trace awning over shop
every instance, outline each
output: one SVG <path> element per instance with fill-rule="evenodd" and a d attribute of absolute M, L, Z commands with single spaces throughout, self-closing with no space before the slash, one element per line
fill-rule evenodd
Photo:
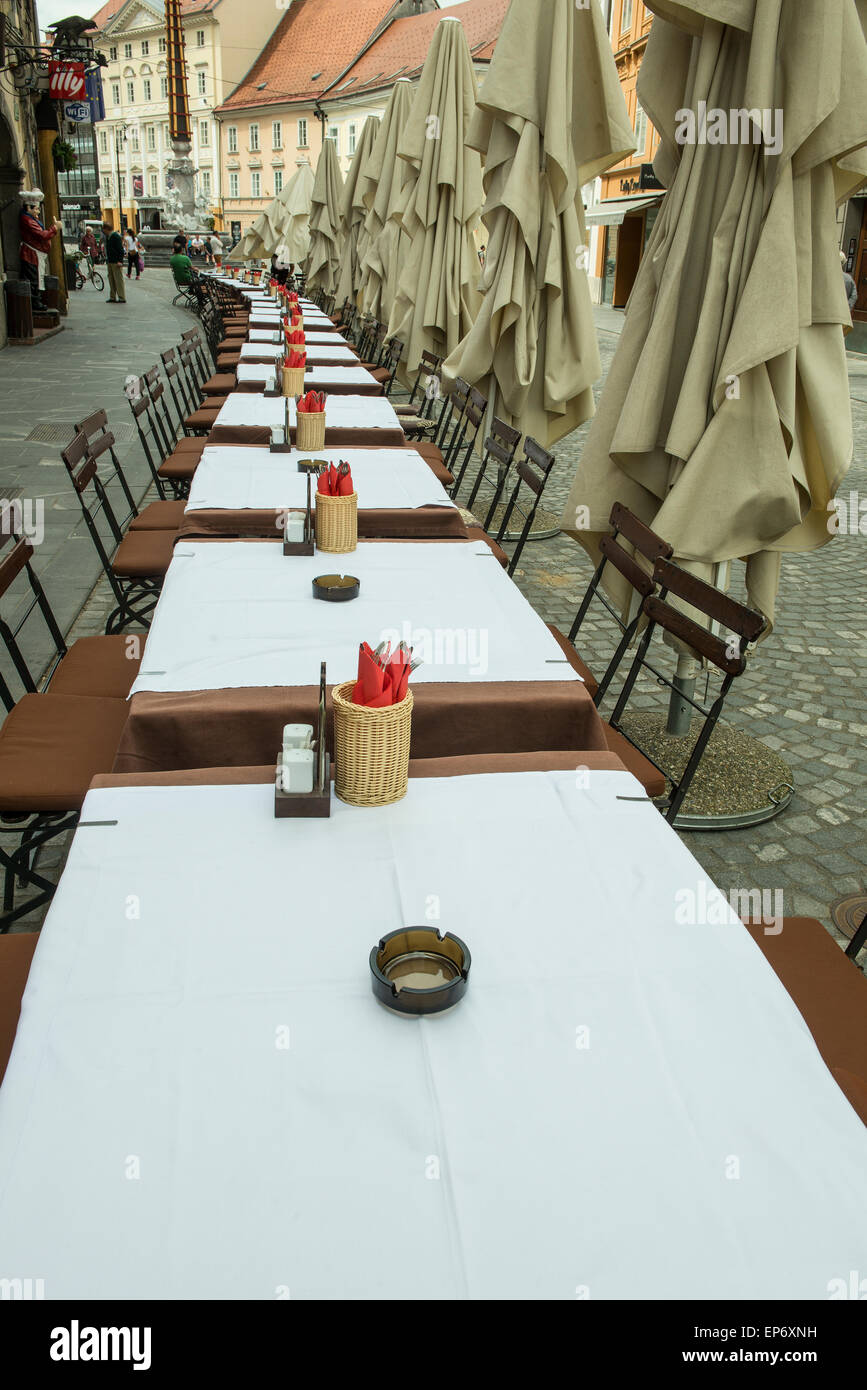
<path fill-rule="evenodd" d="M 621 225 L 627 214 L 639 211 L 660 201 L 664 194 L 660 192 L 649 196 L 607 200 L 585 211 L 585 222 L 589 225 Z"/>

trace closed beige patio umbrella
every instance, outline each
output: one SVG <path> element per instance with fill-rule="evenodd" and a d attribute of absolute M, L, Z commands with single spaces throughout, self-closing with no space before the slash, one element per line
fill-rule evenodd
<path fill-rule="evenodd" d="M 304 164 L 276 197 L 252 224 L 243 237 L 240 248 L 240 254 L 243 259 L 266 259 L 275 254 L 283 238 L 288 219 L 309 218 L 310 205 L 313 183 L 313 174 L 308 164 Z M 298 256 L 291 259 L 296 260 L 302 258 Z"/>
<path fill-rule="evenodd" d="M 467 129 L 475 106 L 477 86 L 464 28 L 455 17 L 445 17 L 436 27 L 397 152 L 399 160 L 407 165 L 410 174 L 393 218 L 406 238 L 387 330 L 407 344 L 401 370 L 413 375 L 424 350 L 446 357 L 466 334 L 478 313 L 480 267 L 473 236 L 480 220 L 483 191 L 480 156 L 466 144 Z"/>
<path fill-rule="evenodd" d="M 341 247 L 340 211 L 343 182 L 334 142 L 326 138 L 318 162 L 313 190 L 310 220 L 310 249 L 307 261 L 307 289 L 320 288 L 328 295 L 335 294 Z"/>
<path fill-rule="evenodd" d="M 274 251 L 280 264 L 298 266 L 304 261 L 310 250 L 310 218 L 314 180 L 313 171 L 309 163 L 304 162 L 299 167 L 280 196 L 281 212 L 278 228 L 277 242 Z"/>
<path fill-rule="evenodd" d="M 412 105 L 412 86 L 408 79 L 400 79 L 394 84 L 373 146 L 359 176 L 360 195 L 367 212 L 359 238 L 359 258 L 361 270 L 361 308 L 379 321 L 388 322 L 393 297 L 388 288 L 390 267 L 394 272 L 390 278 L 395 281 L 402 234 L 394 218 L 404 185 L 409 177 L 409 166 L 397 157 L 397 148 Z"/>
<path fill-rule="evenodd" d="M 749 604 L 772 620 L 783 552 L 813 550 L 830 540 L 829 505 L 850 464 L 854 442 L 843 335 L 851 323 L 840 267 L 836 207 L 867 178 L 867 47 L 861 22 L 867 13 L 861 0 L 647 0 L 656 17 L 639 78 L 639 99 L 662 138 L 654 169 L 668 190 L 631 294 L 623 332 L 564 512 L 563 525 L 594 557 L 613 502 L 621 500 L 674 546 L 677 561 L 709 582 L 723 583 L 728 561 L 744 559 Z"/>
<path fill-rule="evenodd" d="M 593 415 L 592 383 L 602 376 L 587 276 L 587 253 L 581 187 L 634 150 L 635 143 L 599 5 L 578 9 L 572 0 L 512 0 L 469 132 L 469 142 L 484 155 L 486 199 L 483 214 L 488 233 L 482 304 L 473 326 L 443 367 L 446 380 L 464 377 L 489 396 L 489 410 L 546 446 L 554 443 Z"/>
<path fill-rule="evenodd" d="M 362 185 L 361 174 L 375 143 L 380 124 L 378 116 L 369 116 L 365 122 L 343 190 L 341 206 L 341 233 L 343 241 L 337 283 L 336 296 L 338 305 L 342 305 L 347 299 L 356 304 L 361 282 L 361 267 L 359 259 L 359 241 L 366 213 L 366 208 L 362 199 Z"/>

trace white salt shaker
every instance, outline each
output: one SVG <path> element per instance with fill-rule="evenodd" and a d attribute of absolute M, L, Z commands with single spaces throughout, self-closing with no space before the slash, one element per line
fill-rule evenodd
<path fill-rule="evenodd" d="M 313 788 L 314 762 L 314 750 L 308 747 L 283 749 L 281 763 L 281 784 L 283 792 L 294 793 L 311 793 Z"/>
<path fill-rule="evenodd" d="M 283 750 L 311 748 L 313 739 L 313 731 L 312 726 L 304 724 L 288 724 L 283 728 L 282 742 Z"/>
<path fill-rule="evenodd" d="M 286 519 L 285 539 L 289 542 L 303 542 L 304 538 L 305 513 L 297 511 L 288 511 Z"/>

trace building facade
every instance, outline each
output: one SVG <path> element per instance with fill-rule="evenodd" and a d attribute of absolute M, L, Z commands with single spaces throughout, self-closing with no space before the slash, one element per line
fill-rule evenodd
<path fill-rule="evenodd" d="M 173 157 L 169 133 L 168 81 L 164 6 L 151 0 L 109 0 L 94 17 L 96 46 L 108 58 L 108 67 L 102 71 L 105 117 L 96 134 L 102 207 L 108 219 L 116 226 L 155 226 L 161 200 L 172 185 L 167 166 Z M 258 50 L 278 23 L 283 12 L 270 0 L 187 0 L 182 5 L 192 137 L 191 157 L 198 171 L 197 191 L 209 202 L 217 228 L 221 228 L 221 176 L 214 111 L 226 93 L 234 87 L 249 64 L 250 54 Z"/>
<path fill-rule="evenodd" d="M 590 203 L 586 215 L 590 238 L 590 270 L 591 292 L 595 302 L 625 307 L 656 220 L 664 191 L 653 171 L 652 162 L 659 144 L 658 135 L 638 101 L 637 82 L 654 18 L 642 0 L 608 0 L 606 15 L 616 67 L 636 139 L 636 152 L 596 180 L 593 190 L 585 190 L 585 202 Z"/>
<path fill-rule="evenodd" d="M 0 13 L 3 17 L 7 50 L 0 90 L 0 279 L 17 278 L 19 259 L 18 223 L 20 208 L 18 193 L 23 188 L 31 188 L 41 181 L 34 104 L 38 96 L 36 71 L 32 64 L 17 62 L 10 45 L 19 44 L 34 50 L 39 42 L 38 20 L 33 0 L 0 0 Z M 7 329 L 5 296 L 0 295 L 0 347 L 7 343 Z"/>
<path fill-rule="evenodd" d="M 368 115 L 383 115 L 392 87 L 399 78 L 418 79 L 436 26 L 446 13 L 463 22 L 479 82 L 483 79 L 510 0 L 469 0 L 453 8 L 428 0 L 360 0 L 347 7 L 343 0 L 293 0 L 288 13 L 243 81 L 215 113 L 219 124 L 224 227 L 237 241 L 303 163 L 316 167 L 326 138 L 334 142 L 343 175 L 347 174 Z M 326 48 L 320 40 L 323 32 L 330 36 Z"/>

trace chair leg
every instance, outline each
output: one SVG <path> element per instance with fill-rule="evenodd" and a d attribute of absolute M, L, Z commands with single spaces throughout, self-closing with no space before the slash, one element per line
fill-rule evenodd
<path fill-rule="evenodd" d="M 854 961 L 867 943 L 867 912 L 865 915 L 860 926 L 857 930 L 845 952 L 846 956 Z"/>
<path fill-rule="evenodd" d="M 0 934 L 6 934 L 13 922 L 44 905 L 53 897 L 56 885 L 34 870 L 35 857 L 41 848 L 59 835 L 75 827 L 79 819 L 78 812 L 34 816 L 20 833 L 22 843 L 11 853 L 0 847 L 0 862 L 4 869 L 3 910 L 0 916 Z M 24 886 L 31 885 L 41 890 L 36 896 L 14 907 L 15 881 Z M 0 833 L 13 833 L 11 827 L 0 824 Z"/>

